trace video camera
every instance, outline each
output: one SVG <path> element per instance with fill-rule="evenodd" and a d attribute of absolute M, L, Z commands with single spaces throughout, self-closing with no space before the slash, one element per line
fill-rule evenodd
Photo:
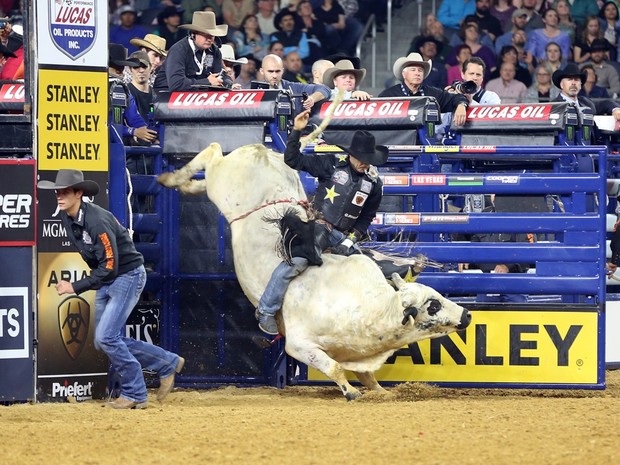
<path fill-rule="evenodd" d="M 454 90 L 462 94 L 474 94 L 478 88 L 477 84 L 474 81 L 470 80 L 468 81 L 454 81 L 451 86 Z"/>
<path fill-rule="evenodd" d="M 7 18 L 0 18 L 0 31 L 4 31 L 6 28 L 7 24 L 9 24 L 9 19 Z"/>

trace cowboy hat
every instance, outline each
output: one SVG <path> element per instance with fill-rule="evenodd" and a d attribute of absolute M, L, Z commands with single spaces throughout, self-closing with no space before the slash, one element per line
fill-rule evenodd
<path fill-rule="evenodd" d="M 133 52 L 129 57 L 128 60 L 129 61 L 135 62 L 138 67 L 141 66 L 148 68 L 151 66 L 150 60 L 147 53 L 141 50 Z"/>
<path fill-rule="evenodd" d="M 138 48 L 142 48 L 143 47 L 153 51 L 156 53 L 165 57 L 167 56 L 166 47 L 166 39 L 161 37 L 154 34 L 146 34 L 143 39 L 137 38 L 132 38 L 130 41 L 131 44 Z"/>
<path fill-rule="evenodd" d="M 214 13 L 210 11 L 197 11 L 193 13 L 191 24 L 180 25 L 179 28 L 189 30 L 195 32 L 212 35 L 218 37 L 226 36 L 228 31 L 228 25 L 216 25 L 216 17 Z"/>
<path fill-rule="evenodd" d="M 431 42 L 435 44 L 437 52 L 437 54 L 440 54 L 443 48 L 444 44 L 444 43 L 438 40 L 434 37 L 429 35 L 430 36 L 421 36 L 415 41 L 413 49 L 419 51 L 422 46 L 426 43 Z"/>
<path fill-rule="evenodd" d="M 379 166 L 385 164 L 388 158 L 388 147 L 381 145 L 375 145 L 375 138 L 373 134 L 364 130 L 357 130 L 354 134 L 350 146 L 336 145 L 340 148 L 362 162 L 371 165 Z"/>
<path fill-rule="evenodd" d="M 9 49 L 4 45 L 2 44 L 0 44 L 0 54 L 7 58 L 9 57 L 16 58 L 16 55 Z"/>
<path fill-rule="evenodd" d="M 323 84 L 333 89 L 334 87 L 334 83 L 333 81 L 338 75 L 348 73 L 353 74 L 355 77 L 357 85 L 361 84 L 366 74 L 366 69 L 355 69 L 354 66 L 350 60 L 341 60 L 332 67 L 326 70 L 323 75 Z"/>
<path fill-rule="evenodd" d="M 275 28 L 280 31 L 282 30 L 280 23 L 283 18 L 287 16 L 292 16 L 295 23 L 295 29 L 303 29 L 303 22 L 300 16 L 295 12 L 286 7 L 280 10 L 275 16 L 273 22 Z"/>
<path fill-rule="evenodd" d="M 554 72 L 552 76 L 552 82 L 556 87 L 560 88 L 560 84 L 562 79 L 568 77 L 579 77 L 583 86 L 587 78 L 587 74 L 581 70 L 579 68 L 576 64 L 571 63 L 566 65 L 564 69 L 559 69 Z"/>
<path fill-rule="evenodd" d="M 135 67 L 138 65 L 136 63 L 127 60 L 127 49 L 123 45 L 114 43 L 110 43 L 108 46 L 109 52 L 109 63 L 117 67 L 123 67 L 127 66 L 131 67 Z"/>
<path fill-rule="evenodd" d="M 393 66 L 393 73 L 397 80 L 402 80 L 402 70 L 406 67 L 414 65 L 418 65 L 424 67 L 424 79 L 429 75 L 432 65 L 432 60 L 424 61 L 422 56 L 418 53 L 414 52 L 405 57 L 401 57 L 396 60 Z"/>
<path fill-rule="evenodd" d="M 222 60 L 232 63 L 239 64 L 248 64 L 248 58 L 242 57 L 236 60 L 234 50 L 232 46 L 228 44 L 223 44 L 220 49 L 222 56 Z"/>
<path fill-rule="evenodd" d="M 85 196 L 95 196 L 99 191 L 99 186 L 96 182 L 84 179 L 82 171 L 74 169 L 61 169 L 57 172 L 56 179 L 54 182 L 42 180 L 37 183 L 38 188 L 46 190 L 55 190 L 69 188 L 83 191 Z"/>

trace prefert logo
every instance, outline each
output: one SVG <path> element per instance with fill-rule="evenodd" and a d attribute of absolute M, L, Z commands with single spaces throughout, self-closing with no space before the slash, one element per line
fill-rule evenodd
<path fill-rule="evenodd" d="M 75 397 L 77 401 L 92 399 L 92 390 L 94 383 L 89 381 L 87 384 L 80 384 L 76 381 L 71 385 L 66 379 L 63 384 L 56 382 L 52 383 L 52 397 Z"/>
<path fill-rule="evenodd" d="M 84 299 L 78 296 L 72 295 L 61 302 L 58 308 L 58 316 L 60 335 L 64 346 L 69 356 L 74 360 L 78 358 L 85 345 L 89 329 L 91 311 L 89 303 Z"/>

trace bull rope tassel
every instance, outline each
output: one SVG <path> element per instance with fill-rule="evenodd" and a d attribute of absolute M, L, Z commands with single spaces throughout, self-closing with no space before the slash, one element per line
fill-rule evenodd
<path fill-rule="evenodd" d="M 310 203 L 306 200 L 297 200 L 293 198 L 284 199 L 269 201 L 262 204 L 235 218 L 229 222 L 230 225 L 239 220 L 243 219 L 247 217 L 253 213 L 267 207 L 283 203 L 289 203 L 303 207 L 306 211 L 310 211 Z"/>
<path fill-rule="evenodd" d="M 340 89 L 337 94 L 335 98 L 327 109 L 324 120 L 320 124 L 319 126 L 300 142 L 300 151 L 304 152 L 303 151 L 308 144 L 313 142 L 317 140 L 318 136 L 323 132 L 330 122 L 332 117 L 335 110 L 344 99 L 344 90 Z"/>

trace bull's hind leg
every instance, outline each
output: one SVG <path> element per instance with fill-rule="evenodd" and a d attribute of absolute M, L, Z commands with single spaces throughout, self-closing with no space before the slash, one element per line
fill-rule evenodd
<path fill-rule="evenodd" d="M 206 162 L 212 155 L 221 156 L 221 149 L 218 144 L 212 144 L 196 155 L 196 156 L 184 166 L 172 172 L 166 172 L 161 174 L 158 178 L 158 182 L 166 187 L 173 188 L 179 188 L 180 191 L 187 194 L 193 194 L 204 193 L 206 190 L 206 181 L 202 180 L 191 180 L 192 176 L 199 171 L 205 169 Z"/>
<path fill-rule="evenodd" d="M 345 377 L 345 372 L 341 365 L 331 358 L 321 349 L 314 347 L 292 347 L 287 343 L 286 352 L 296 359 L 320 371 L 336 383 L 340 388 L 347 400 L 354 400 L 361 396 L 360 391 L 351 385 Z"/>
<path fill-rule="evenodd" d="M 388 391 L 383 388 L 377 381 L 373 372 L 354 372 L 354 373 L 361 383 L 367 388 L 373 391 L 383 394 L 388 394 Z"/>

